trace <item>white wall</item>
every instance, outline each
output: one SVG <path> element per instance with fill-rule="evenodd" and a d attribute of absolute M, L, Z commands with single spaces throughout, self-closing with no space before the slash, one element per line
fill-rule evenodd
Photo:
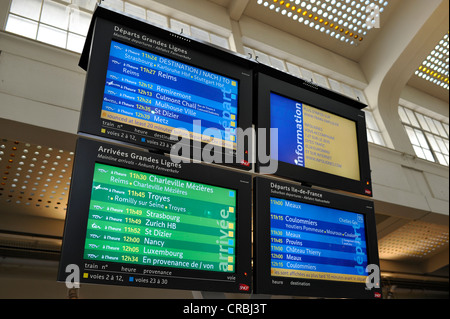
<path fill-rule="evenodd" d="M 29 40 L 5 33 L 0 33 L 1 48 L 0 61 L 0 117 L 7 119 L 74 134 L 77 132 L 78 120 L 83 92 L 85 73 L 78 65 L 78 55 Z M 400 152 L 370 144 L 370 149 L 374 195 L 374 199 L 408 207 L 419 208 L 423 211 L 448 215 L 448 208 L 443 206 L 448 203 L 448 168 L 415 158 L 415 154 Z M 353 65 L 353 71 L 348 71 L 345 76 L 353 76 L 357 81 L 360 76 L 356 66 L 348 61 L 349 66 Z M 411 170 L 420 172 L 421 177 L 411 177 Z M 427 101 L 425 93 L 421 93 L 421 102 Z M 411 179 L 419 179 L 416 183 L 411 183 Z M 420 187 L 414 185 L 421 182 L 425 182 Z M 435 102 L 436 98 L 428 97 L 430 101 Z M 406 99 L 409 95 L 404 93 Z"/>

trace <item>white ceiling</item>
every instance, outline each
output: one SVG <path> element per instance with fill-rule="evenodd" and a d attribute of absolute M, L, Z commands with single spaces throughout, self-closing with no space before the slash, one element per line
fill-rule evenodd
<path fill-rule="evenodd" d="M 246 16 L 307 41 L 356 62 L 360 62 L 371 46 L 384 31 L 383 27 L 395 14 L 397 10 L 402 10 L 402 7 L 410 5 L 406 0 L 390 0 L 384 11 L 380 14 L 380 28 L 374 28 L 370 30 L 361 42 L 356 45 L 352 45 L 335 39 L 327 35 L 285 16 L 280 14 L 261 5 L 257 4 L 257 0 L 208 0 L 226 8 L 230 11 L 234 12 L 238 11 L 236 19 Z M 412 74 L 408 85 L 412 86 L 444 101 L 449 101 L 449 91 L 427 81 Z M 431 52 L 434 48 L 432 44 L 427 52 Z M 444 36 L 444 32 L 438 36 Z"/>

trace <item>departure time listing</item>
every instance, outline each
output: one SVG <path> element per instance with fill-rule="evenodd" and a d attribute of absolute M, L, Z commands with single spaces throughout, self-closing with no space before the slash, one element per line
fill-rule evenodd
<path fill-rule="evenodd" d="M 174 129 L 182 128 L 189 132 L 191 139 L 195 137 L 207 142 L 211 139 L 197 131 L 203 132 L 207 128 L 214 128 L 222 137 L 215 142 L 228 148 L 235 149 L 237 120 L 238 82 L 232 79 L 127 45 L 112 40 L 110 51 L 102 107 L 101 118 L 128 125 L 137 129 L 145 129 L 170 135 Z M 199 120 L 201 124 L 199 129 L 194 128 L 193 119 Z"/>
<path fill-rule="evenodd" d="M 356 282 L 365 282 L 367 275 L 366 269 L 367 263 L 367 255 L 364 224 L 364 217 L 360 214 L 272 197 L 270 201 L 271 213 L 270 218 L 271 272 L 272 276 L 307 279 L 330 280 Z"/>

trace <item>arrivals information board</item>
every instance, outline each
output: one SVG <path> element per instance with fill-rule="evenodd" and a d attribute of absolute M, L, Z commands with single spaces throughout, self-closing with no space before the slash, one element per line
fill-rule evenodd
<path fill-rule="evenodd" d="M 234 272 L 235 250 L 235 227 L 236 191 L 228 189 L 152 174 L 96 163 L 94 172 L 84 252 L 84 259 L 157 266 L 225 272 Z"/>
<path fill-rule="evenodd" d="M 73 279 L 88 283 L 161 288 L 246 293 L 251 292 L 251 201 L 251 175 L 195 163 L 173 163 L 169 157 L 144 151 L 79 137 L 77 145 L 65 226 L 58 280 L 65 281 Z M 78 272 L 70 274 L 74 268 Z"/>

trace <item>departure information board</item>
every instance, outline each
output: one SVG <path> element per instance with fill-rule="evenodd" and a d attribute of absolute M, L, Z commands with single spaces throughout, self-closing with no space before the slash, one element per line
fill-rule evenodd
<path fill-rule="evenodd" d="M 357 197 L 353 197 L 304 186 L 299 184 L 283 182 L 279 180 L 257 177 L 254 180 L 254 217 L 253 221 L 254 243 L 253 271 L 255 288 L 254 293 L 339 298 L 381 298 L 381 293 L 379 273 L 375 273 L 372 269 L 379 269 L 379 264 L 374 207 L 373 202 Z"/>
<path fill-rule="evenodd" d="M 276 276 L 296 278 L 306 278 L 322 280 L 333 280 L 365 283 L 367 276 L 366 268 L 367 264 L 367 255 L 365 233 L 364 215 L 335 209 L 271 197 L 270 202 L 271 219 L 270 223 L 271 245 L 271 276 Z"/>
<path fill-rule="evenodd" d="M 231 149 L 236 149 L 236 135 L 238 88 L 238 82 L 233 79 L 226 77 L 140 49 L 115 41 L 111 42 L 101 115 L 102 119 L 108 120 L 133 126 L 137 128 L 134 132 L 145 134 L 140 128 L 170 135 L 175 130 L 175 134 L 182 135 L 188 133 L 185 137 Z M 214 138 L 207 134 L 203 134 L 206 129 L 215 130 Z M 146 142 L 147 138 L 141 135 L 141 142 Z"/>
<path fill-rule="evenodd" d="M 253 137 L 245 133 L 246 128 L 252 128 L 253 88 L 253 67 L 255 63 L 249 58 L 170 31 L 141 20 L 98 6 L 94 13 L 79 65 L 87 71 L 78 132 L 129 143 L 162 154 L 178 156 L 183 161 L 195 160 L 248 170 L 252 169 L 249 152 Z"/>
<path fill-rule="evenodd" d="M 117 167 L 96 163 L 93 180 L 84 250 L 84 259 L 144 265 L 234 273 L 235 259 L 236 191 L 229 189 Z"/>

